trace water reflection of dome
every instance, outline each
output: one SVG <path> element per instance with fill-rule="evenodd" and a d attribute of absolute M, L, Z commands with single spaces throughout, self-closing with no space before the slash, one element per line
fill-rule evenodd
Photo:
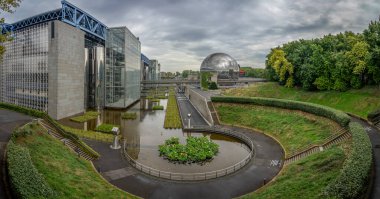
<path fill-rule="evenodd" d="M 236 60 L 229 55 L 224 53 L 215 53 L 206 57 L 203 61 L 201 65 L 200 71 L 203 72 L 228 72 L 232 70 L 234 72 L 239 72 L 239 66 Z"/>

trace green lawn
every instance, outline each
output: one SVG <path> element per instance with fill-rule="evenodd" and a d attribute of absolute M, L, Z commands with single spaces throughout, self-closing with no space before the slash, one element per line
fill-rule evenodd
<path fill-rule="evenodd" d="M 320 144 L 322 143 L 339 128 L 339 125 L 331 120 L 321 117 L 299 111 L 289 110 L 277 108 L 253 105 L 232 104 L 220 103 L 216 103 L 216 108 L 220 119 L 222 123 L 244 126 L 260 130 L 276 138 L 283 146 L 287 155 L 304 148 L 310 144 Z"/>
<path fill-rule="evenodd" d="M 76 122 L 81 123 L 91 120 L 96 119 L 100 113 L 95 111 L 88 111 L 89 112 L 85 112 L 83 115 L 70 118 L 70 120 Z"/>
<path fill-rule="evenodd" d="M 289 165 L 285 167 L 277 178 L 267 186 L 257 191 L 240 198 L 270 199 L 306 198 L 308 199 L 321 198 L 320 193 L 322 193 L 326 186 L 334 180 L 338 176 L 346 158 L 345 149 L 344 145 L 340 145 L 312 155 Z"/>
<path fill-rule="evenodd" d="M 380 108 L 380 89 L 377 87 L 366 87 L 362 89 L 354 90 L 350 90 L 345 92 L 331 91 L 317 91 L 315 92 L 305 91 L 301 89 L 293 88 L 287 88 L 280 86 L 276 83 L 271 82 L 269 83 L 258 83 L 251 85 L 247 88 L 228 89 L 223 91 L 223 94 L 229 96 L 263 97 L 276 98 L 295 100 L 309 102 L 329 106 L 336 109 L 355 114 L 364 118 L 366 118 L 370 112 Z"/>
<path fill-rule="evenodd" d="M 165 117 L 164 124 L 164 128 L 169 129 L 175 129 L 182 128 L 182 124 L 180 116 L 174 91 L 170 91 L 169 93 L 168 100 Z"/>
<path fill-rule="evenodd" d="M 113 135 L 100 132 L 86 130 L 78 129 L 67 126 L 61 124 L 60 126 L 66 131 L 76 135 L 81 138 L 85 138 L 95 140 L 106 142 L 113 142 L 114 138 L 114 136 Z"/>
<path fill-rule="evenodd" d="M 135 197 L 114 187 L 103 179 L 99 175 L 88 161 L 80 158 L 66 147 L 62 143 L 46 134 L 40 127 L 31 135 L 17 138 L 16 143 L 29 149 L 33 163 L 37 169 L 56 193 L 58 194 L 58 198 L 135 198 Z"/>

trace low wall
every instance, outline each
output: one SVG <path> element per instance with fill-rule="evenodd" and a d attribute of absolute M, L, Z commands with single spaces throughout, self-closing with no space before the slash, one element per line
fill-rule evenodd
<path fill-rule="evenodd" d="M 210 110 L 208 106 L 207 99 L 203 96 L 195 91 L 191 88 L 190 87 L 186 87 L 185 92 L 186 97 L 188 97 L 191 103 L 209 124 L 210 125 L 214 125 L 214 123 Z"/>

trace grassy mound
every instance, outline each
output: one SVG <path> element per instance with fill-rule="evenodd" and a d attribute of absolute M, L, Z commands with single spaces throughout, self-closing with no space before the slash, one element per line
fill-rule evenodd
<path fill-rule="evenodd" d="M 76 154 L 66 147 L 59 141 L 46 134 L 45 130 L 38 126 L 37 126 L 31 134 L 15 138 L 15 144 L 29 150 L 30 156 L 34 166 L 50 186 L 56 195 L 54 198 L 135 198 L 135 197 L 114 187 L 104 180 L 94 169 L 90 162 L 78 157 Z"/>
<path fill-rule="evenodd" d="M 216 106 L 221 122 L 232 125 L 236 125 L 245 126 L 263 131 L 276 138 L 283 146 L 288 155 L 311 144 L 321 144 L 331 135 L 339 128 L 339 125 L 328 119 L 299 111 L 289 110 L 277 108 L 253 105 L 231 104 L 217 103 Z"/>
<path fill-rule="evenodd" d="M 301 89 L 293 88 L 288 88 L 281 86 L 276 83 L 258 83 L 245 88 L 241 88 L 224 90 L 222 94 L 229 96 L 263 97 L 274 98 L 278 98 L 301 101 L 314 103 L 323 105 L 347 112 L 366 118 L 370 112 L 380 108 L 380 89 L 373 87 L 367 87 L 357 90 L 350 90 L 345 92 L 331 91 L 321 91 L 315 92 L 305 91 Z"/>

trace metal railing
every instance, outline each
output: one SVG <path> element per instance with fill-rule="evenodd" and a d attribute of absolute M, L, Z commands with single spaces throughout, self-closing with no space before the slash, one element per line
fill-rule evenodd
<path fill-rule="evenodd" d="M 217 178 L 231 174 L 237 171 L 249 163 L 254 156 L 254 146 L 250 138 L 241 133 L 231 130 L 212 127 L 208 127 L 204 128 L 202 125 L 202 128 L 192 128 L 191 131 L 196 132 L 205 132 L 216 133 L 230 136 L 238 139 L 244 142 L 250 149 L 249 154 L 239 162 L 233 165 L 226 168 L 214 171 L 199 173 L 176 173 L 164 171 L 147 166 L 140 163 L 130 157 L 126 150 L 126 140 L 124 140 L 123 153 L 126 158 L 133 167 L 142 172 L 155 177 L 167 179 L 171 180 L 184 181 L 196 181 L 212 179 Z"/>

